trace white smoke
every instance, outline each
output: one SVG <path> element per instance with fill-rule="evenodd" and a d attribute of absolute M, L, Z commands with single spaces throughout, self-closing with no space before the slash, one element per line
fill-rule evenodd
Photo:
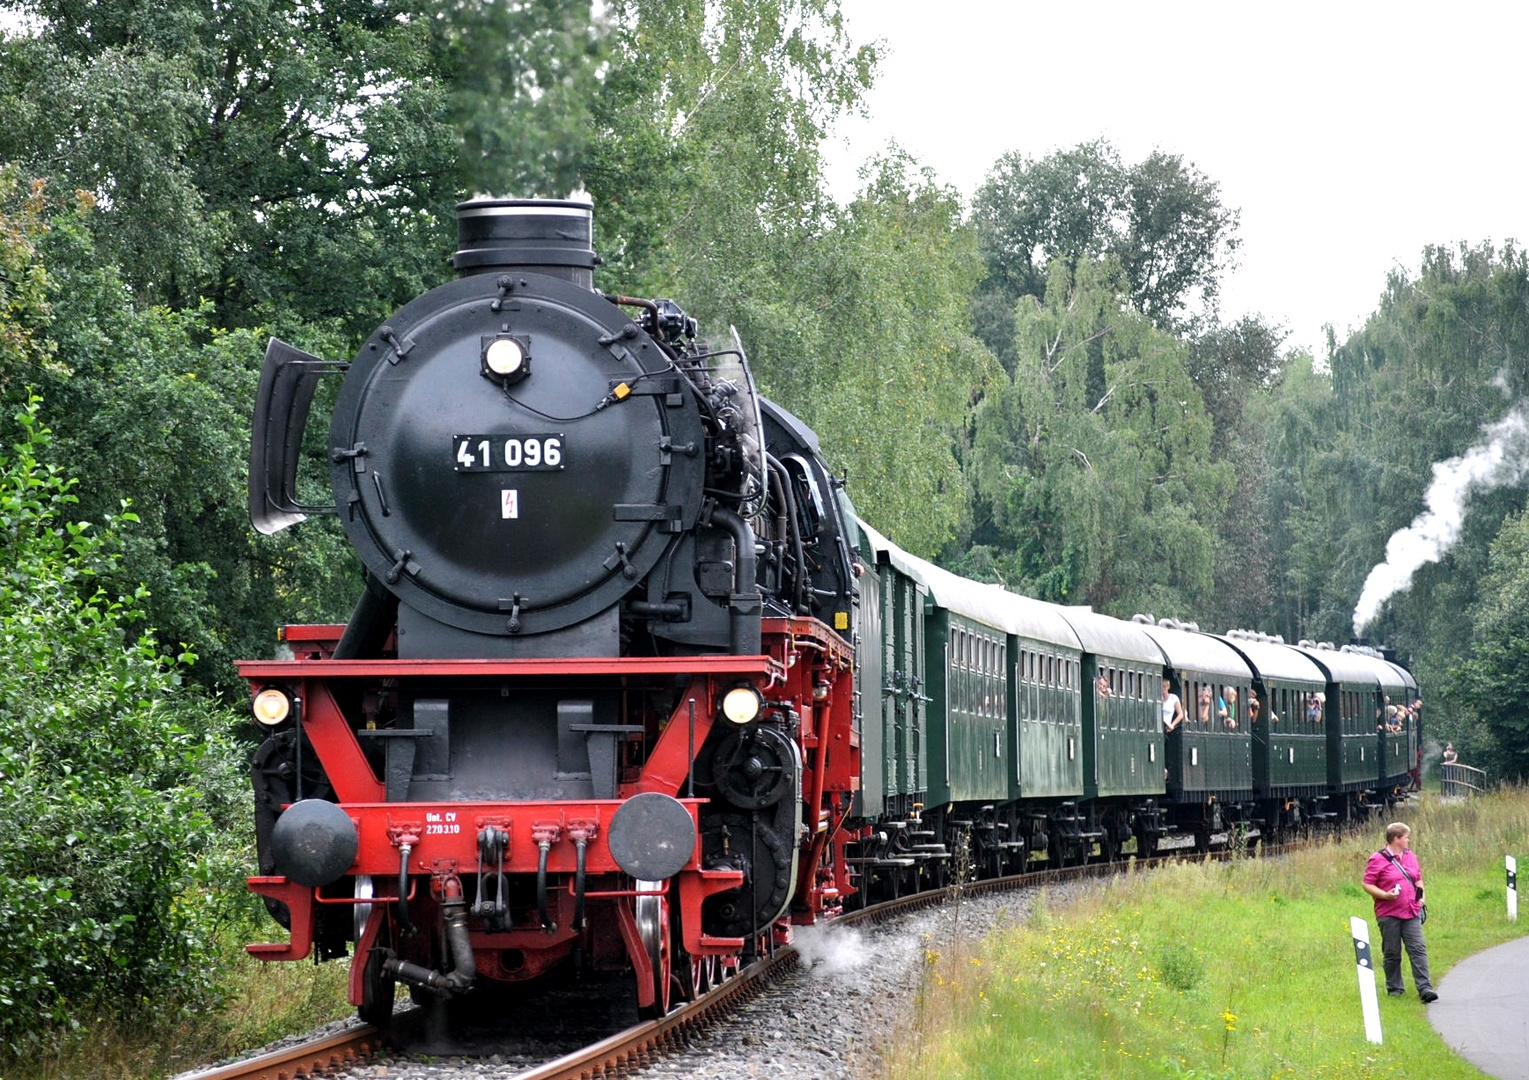
<path fill-rule="evenodd" d="M 872 958 L 860 932 L 856 929 L 827 923 L 808 927 L 797 927 L 793 935 L 793 944 L 801 959 L 802 967 L 817 974 L 837 975 L 856 970 Z"/>
<path fill-rule="evenodd" d="M 1366 580 L 1354 612 L 1353 625 L 1356 638 L 1374 620 L 1385 601 L 1408 586 L 1417 568 L 1437 560 L 1458 540 L 1463 525 L 1466 502 L 1472 493 L 1518 483 L 1529 473 L 1529 423 L 1521 403 L 1500 420 L 1483 428 L 1481 440 L 1460 456 L 1432 464 L 1433 479 L 1424 498 L 1427 509 L 1408 526 L 1394 533 L 1387 542 L 1385 562 L 1373 568 Z"/>

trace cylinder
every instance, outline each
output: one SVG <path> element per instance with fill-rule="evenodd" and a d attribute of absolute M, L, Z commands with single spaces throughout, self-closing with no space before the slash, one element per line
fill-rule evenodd
<path fill-rule="evenodd" d="M 586 288 L 593 289 L 593 269 L 599 261 L 592 248 L 592 205 L 584 202 L 548 200 L 474 199 L 457 205 L 458 249 L 452 261 L 459 277 L 515 270 L 528 271 L 564 279 Z"/>

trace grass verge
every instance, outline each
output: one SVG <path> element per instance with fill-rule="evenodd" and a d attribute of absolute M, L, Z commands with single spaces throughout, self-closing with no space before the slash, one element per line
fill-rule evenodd
<path fill-rule="evenodd" d="M 115 1015 L 79 1016 L 73 1031 L 58 1033 L 45 1054 L 23 1060 L 0 1061 L 0 1076 L 10 1080 L 132 1080 L 168 1076 L 242 1053 L 282 1037 L 354 1014 L 346 996 L 347 963 L 263 963 L 247 956 L 241 940 L 229 938 L 222 979 L 231 989 L 220 1007 L 199 1012 L 168 1012 L 149 1001 L 128 1005 Z M 269 936 L 271 927 L 261 927 L 253 937 Z"/>
<path fill-rule="evenodd" d="M 1384 1044 L 1365 1041 L 1348 920 L 1357 915 L 1369 920 L 1377 963 L 1380 949 L 1371 900 L 1359 886 L 1366 860 L 1382 844 L 1383 821 L 1367 835 L 1333 842 L 1281 859 L 1186 863 L 1113 879 L 1088 898 L 1057 911 L 1037 903 L 1028 919 L 973 945 L 930 943 L 912 1040 L 887 1056 L 892 1080 L 981 1080 L 1003 1078 L 1312 1078 L 1480 1078 L 1483 1074 L 1456 1056 L 1432 1029 L 1407 973 L 1409 995 L 1390 999 L 1379 985 Z M 1529 833 L 1529 791 L 1513 790 L 1450 806 L 1429 798 L 1396 813 L 1411 824 L 1429 898 L 1428 947 L 1435 982 L 1458 960 L 1521 935 L 1506 918 L 1503 855 L 1520 853 Z"/>

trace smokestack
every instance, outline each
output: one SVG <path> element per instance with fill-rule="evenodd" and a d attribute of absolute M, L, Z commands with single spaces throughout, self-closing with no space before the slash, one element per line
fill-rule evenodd
<path fill-rule="evenodd" d="M 560 278 L 593 290 L 593 268 L 600 263 L 592 248 L 592 203 L 562 200 L 475 199 L 457 205 L 459 248 L 451 261 L 461 277 L 510 270 L 521 270 Z"/>

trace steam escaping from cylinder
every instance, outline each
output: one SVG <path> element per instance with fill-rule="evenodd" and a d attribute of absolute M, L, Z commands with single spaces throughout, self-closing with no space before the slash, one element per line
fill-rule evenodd
<path fill-rule="evenodd" d="M 1385 561 L 1373 568 L 1366 580 L 1353 615 L 1353 627 L 1356 638 L 1374 619 L 1387 599 L 1409 586 L 1414 573 L 1423 565 L 1438 561 L 1461 535 L 1467 502 L 1472 494 L 1515 484 L 1529 474 L 1529 425 L 1522 402 L 1501 419 L 1482 428 L 1482 439 L 1460 456 L 1432 464 L 1433 480 L 1425 495 L 1426 510 L 1387 540 Z"/>
<path fill-rule="evenodd" d="M 796 928 L 792 942 L 802 960 L 804 969 L 820 975 L 840 975 L 857 970 L 875 959 L 875 953 L 869 948 L 860 932 L 852 928 L 829 923 Z"/>

